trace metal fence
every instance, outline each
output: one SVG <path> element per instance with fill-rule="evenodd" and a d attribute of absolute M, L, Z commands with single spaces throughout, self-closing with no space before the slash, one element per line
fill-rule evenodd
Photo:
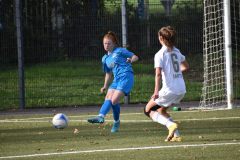
<path fill-rule="evenodd" d="M 23 45 L 25 76 L 25 98 L 27 107 L 43 106 L 44 107 L 99 104 L 103 97 L 98 92 L 103 82 L 103 75 L 100 62 L 104 52 L 102 45 L 102 38 L 105 33 L 110 30 L 116 32 L 121 43 L 122 37 L 121 18 L 121 1 L 101 0 L 22 0 L 22 7 Z M 202 31 L 203 9 L 201 0 L 173 0 L 168 4 L 164 4 L 161 0 L 147 3 L 142 3 L 143 1 L 132 0 L 127 2 L 127 32 L 128 48 L 139 56 L 140 60 L 135 67 L 137 76 L 136 85 L 131 96 L 131 102 L 135 103 L 146 102 L 152 91 L 153 87 L 153 81 L 150 85 L 143 77 L 149 73 L 153 78 L 153 57 L 160 47 L 157 36 L 159 28 L 166 25 L 172 25 L 177 29 L 178 35 L 177 47 L 189 58 L 190 64 L 195 63 L 191 68 L 191 72 L 187 75 L 188 81 L 197 82 L 202 82 L 202 64 L 201 60 L 202 54 Z M 15 16 L 15 0 L 0 0 L 0 62 L 0 108 L 16 108 L 19 104 L 18 61 Z M 200 87 L 191 89 L 200 96 Z M 199 100 L 194 98 L 188 100 Z M 142 82 L 144 85 L 137 84 Z"/>

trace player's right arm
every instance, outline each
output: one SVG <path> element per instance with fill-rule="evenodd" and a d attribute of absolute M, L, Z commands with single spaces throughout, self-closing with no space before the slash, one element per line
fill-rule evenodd
<path fill-rule="evenodd" d="M 103 93 L 107 90 L 107 89 L 111 81 L 112 77 L 112 72 L 106 72 L 105 76 L 104 85 L 100 90 L 102 94 Z"/>
<path fill-rule="evenodd" d="M 155 87 L 154 92 L 152 96 L 152 97 L 154 100 L 158 98 L 159 94 L 160 87 L 161 83 L 161 68 L 160 67 L 156 67 L 155 70 Z"/>

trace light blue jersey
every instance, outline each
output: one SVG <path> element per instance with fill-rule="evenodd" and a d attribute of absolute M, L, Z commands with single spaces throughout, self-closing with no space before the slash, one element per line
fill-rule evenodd
<path fill-rule="evenodd" d="M 107 73 L 112 72 L 114 77 L 114 78 L 113 82 L 109 88 L 120 90 L 126 94 L 128 94 L 131 90 L 133 86 L 133 71 L 131 63 L 129 63 L 127 62 L 127 58 L 131 58 L 134 54 L 126 49 L 124 48 L 122 48 L 118 47 L 120 48 L 115 48 L 112 53 L 104 55 L 102 58 L 103 70 Z"/>
<path fill-rule="evenodd" d="M 103 67 L 104 72 L 113 72 L 114 77 L 116 78 L 122 74 L 128 72 L 133 72 L 132 66 L 130 62 L 129 64 L 127 61 L 127 58 L 131 58 L 134 54 L 126 49 L 124 48 L 122 48 L 118 47 L 120 48 L 115 48 L 112 53 L 108 55 L 104 55 L 102 59 Z"/>

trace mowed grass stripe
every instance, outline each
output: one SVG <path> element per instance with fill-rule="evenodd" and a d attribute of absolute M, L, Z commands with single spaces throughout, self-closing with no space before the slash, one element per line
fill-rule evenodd
<path fill-rule="evenodd" d="M 25 119 L 31 120 L 35 120 L 46 119 L 50 119 L 53 117 L 47 116 L 45 117 L 31 118 L 15 119 L 9 118 L 6 120 L 27 120 Z M 67 117 L 71 118 L 79 118 L 83 117 L 81 118 L 87 117 L 85 118 L 89 117 L 96 116 L 96 114 L 86 114 L 88 115 L 84 115 L 70 116 Z M 172 113 L 177 114 L 181 113 L 179 114 L 184 113 L 188 113 L 201 112 L 198 110 L 189 110 L 189 111 L 173 112 L 169 112 Z M 135 113 L 121 113 L 121 116 L 137 115 L 144 115 L 144 113 L 142 112 L 139 113 L 139 112 Z M 204 111 L 200 111 L 202 112 L 206 112 L 215 111 L 217 110 L 206 110 Z M 64 113 L 63 111 L 62 113 Z"/>
<path fill-rule="evenodd" d="M 27 119 L 10 119 L 0 120 L 0 123 L 34 123 L 32 122 L 37 123 L 35 122 L 43 123 L 47 123 L 51 122 L 51 120 L 47 118 L 44 118 L 49 120 L 40 120 L 36 119 L 36 120 L 25 118 Z M 198 118 L 182 119 L 177 119 L 174 121 L 201 121 L 218 120 L 223 120 L 236 119 L 240 119 L 240 117 L 224 117 L 216 118 L 218 117 L 215 117 L 211 118 L 202 118 L 196 119 Z M 152 122 L 152 120 L 121 120 L 121 122 L 126 123 L 135 123 L 148 122 Z M 81 120 L 80 120 L 73 119 L 69 121 L 73 122 L 87 122 L 87 120 Z M 111 122 L 114 120 L 104 120 L 107 122 Z"/>

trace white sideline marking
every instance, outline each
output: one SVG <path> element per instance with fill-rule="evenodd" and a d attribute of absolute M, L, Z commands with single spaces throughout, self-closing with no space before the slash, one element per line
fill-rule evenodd
<path fill-rule="evenodd" d="M 27 120 L 25 119 L 31 120 L 35 120 L 48 119 L 52 119 L 53 116 L 49 117 L 46 117 L 32 118 L 16 119 L 4 119 L 7 120 L 18 120 L 16 121 L 23 120 Z M 130 115 L 144 115 L 143 111 L 142 113 L 121 113 L 121 116 Z M 96 114 L 92 115 L 85 115 L 71 116 L 67 116 L 71 118 L 72 117 L 80 117 L 78 118 L 83 117 L 89 117 L 96 116 Z M 197 110 L 193 110 L 195 111 L 188 111 L 174 112 L 175 113 L 179 113 L 194 112 L 200 112 Z M 207 109 L 206 112 L 209 112 Z"/>
<path fill-rule="evenodd" d="M 0 157 L 0 159 L 10 159 L 19 158 L 36 157 L 44 156 L 61 155 L 73 154 L 88 153 L 102 152 L 117 151 L 123 151 L 138 150 L 142 150 L 157 149 L 174 148 L 179 148 L 184 147 L 182 148 L 189 147 L 198 147 L 211 146 L 215 146 L 232 145 L 240 145 L 240 142 L 237 142 L 233 143 L 219 143 L 201 144 L 194 144 L 180 145 L 176 145 L 158 146 L 141 147 L 125 148 L 119 148 L 111 149 L 93 150 L 78 151 L 64 152 L 56 152 L 50 153 L 34 154 L 24 155 L 12 156 L 8 156 Z"/>
<path fill-rule="evenodd" d="M 54 116 L 50 117 L 46 117 L 32 118 L 17 119 L 5 119 L 8 120 L 13 120 L 11 121 L 17 120 L 15 121 L 24 120 L 35 120 L 48 119 L 52 119 L 53 117 Z M 74 117 L 80 118 L 81 117 L 89 117 L 96 116 L 96 114 L 94 115 L 86 115 L 72 116 L 68 116 L 69 118 Z M 122 116 L 127 115 L 139 115 L 144 113 L 126 113 L 124 114 L 125 113 L 121 114 Z"/>
<path fill-rule="evenodd" d="M 51 123 L 51 120 L 34 120 L 26 118 L 27 119 L 10 119 L 0 120 L 0 123 Z M 214 117 L 212 118 L 204 118 L 196 119 L 198 118 L 186 119 L 177 119 L 174 121 L 202 121 L 217 120 L 221 120 L 236 119 L 240 119 L 240 117 L 222 117 L 218 118 Z M 149 122 L 152 122 L 152 120 L 121 120 L 121 122 L 130 123 Z M 70 120 L 70 122 L 87 122 L 87 120 Z M 112 122 L 112 120 L 104 120 L 107 122 Z"/>

